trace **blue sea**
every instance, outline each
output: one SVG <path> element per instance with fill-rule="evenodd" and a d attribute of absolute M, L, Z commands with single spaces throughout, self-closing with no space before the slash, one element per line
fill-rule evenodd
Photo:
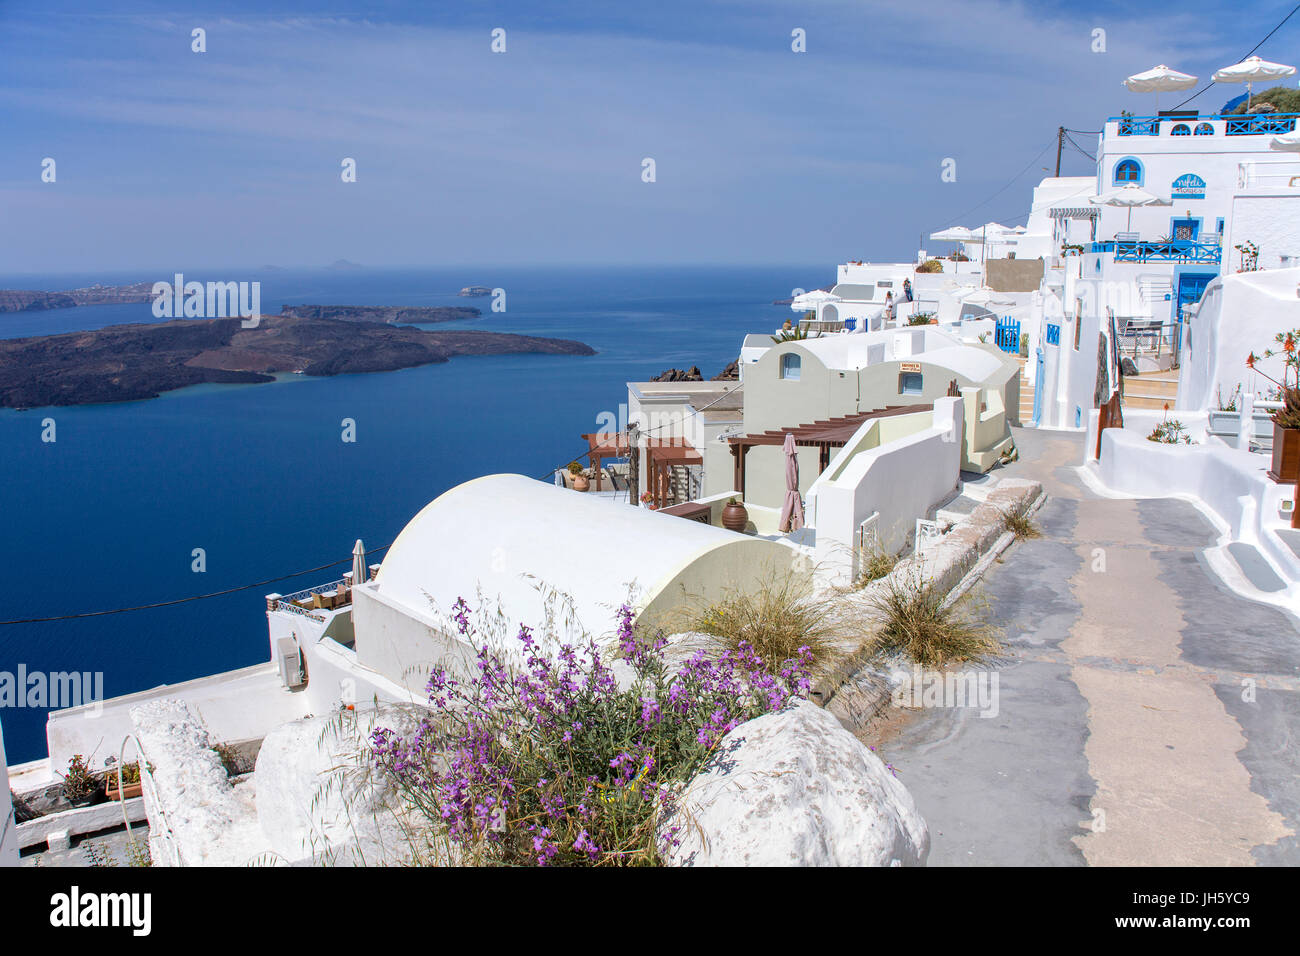
<path fill-rule="evenodd" d="M 591 344 L 597 356 L 477 356 L 398 372 L 315 379 L 293 375 L 273 384 L 194 387 L 137 403 L 0 412 L 0 621 L 147 604 L 230 588 L 349 558 L 356 537 L 375 547 L 389 543 L 423 505 L 456 484 L 487 473 L 512 472 L 539 477 L 579 456 L 600 412 L 617 413 L 629 380 L 643 380 L 671 367 L 698 365 L 708 379 L 737 356 L 744 334 L 773 330 L 790 314 L 771 300 L 833 280 L 831 265 L 808 266 L 653 268 L 486 268 L 186 274 L 186 280 L 259 280 L 263 313 L 278 313 L 282 304 L 475 305 L 485 313 L 477 320 L 439 325 L 571 338 Z M 333 580 L 347 567 L 340 566 L 239 593 L 159 609 L 50 623 L 0 626 L 0 670 L 104 672 L 104 695 L 111 697 L 269 660 L 263 596 Z M 149 303 L 0 315 L 0 338 L 49 334 L 154 320 Z M 43 710 L 0 709 L 10 764 L 45 756 Z M 138 273 L 108 275 L 0 276 L 0 288 L 55 290 L 172 278 Z M 490 299 L 455 296 L 467 284 L 505 288 L 507 312 L 490 313 Z M 42 419 L 55 419 L 57 442 L 42 443 Z M 345 417 L 356 420 L 356 443 L 340 440 Z M 206 571 L 191 570 L 196 547 L 206 553 Z"/>

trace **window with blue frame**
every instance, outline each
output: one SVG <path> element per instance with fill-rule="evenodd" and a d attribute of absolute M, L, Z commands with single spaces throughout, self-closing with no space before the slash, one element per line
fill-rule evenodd
<path fill-rule="evenodd" d="M 901 373 L 899 383 L 899 395 L 921 395 L 923 391 L 923 378 L 921 373 Z"/>
<path fill-rule="evenodd" d="M 781 379 L 798 381 L 800 379 L 801 367 L 801 358 L 798 354 L 792 353 L 786 353 L 781 357 L 780 372 Z"/>
<path fill-rule="evenodd" d="M 1127 158 L 1119 162 L 1115 167 L 1113 181 L 1115 185 L 1123 185 L 1129 183 L 1140 185 L 1142 181 L 1142 165 L 1137 159 Z"/>
<path fill-rule="evenodd" d="M 1188 136 L 1192 135 L 1191 128 L 1186 124 L 1180 123 L 1173 126 L 1170 131 L 1170 136 Z"/>
<path fill-rule="evenodd" d="M 1194 131 L 1194 135 L 1213 135 L 1214 131 L 1213 126 L 1207 122 L 1202 122 L 1197 125 Z"/>

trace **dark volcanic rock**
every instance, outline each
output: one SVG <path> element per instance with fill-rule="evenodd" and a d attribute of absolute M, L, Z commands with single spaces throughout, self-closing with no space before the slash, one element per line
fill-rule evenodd
<path fill-rule="evenodd" d="M 78 303 L 68 294 L 21 290 L 0 290 L 0 313 L 47 310 L 74 307 Z"/>
<path fill-rule="evenodd" d="M 712 381 L 730 381 L 739 379 L 739 364 L 738 359 L 728 364 L 721 372 L 713 377 Z"/>
<path fill-rule="evenodd" d="M 263 315 L 257 328 L 243 328 L 240 319 L 178 320 L 155 324 L 120 325 L 98 330 L 0 341 L 0 406 L 16 408 L 117 402 L 156 397 L 161 392 L 201 383 L 251 383 L 272 381 L 271 372 L 299 371 L 316 376 L 391 370 L 441 362 L 458 355 L 525 353 L 592 355 L 595 351 L 585 344 L 569 340 L 476 331 L 435 332 L 368 323 Z"/>
<path fill-rule="evenodd" d="M 689 370 L 685 371 L 678 369 L 670 369 L 649 380 L 653 382 L 692 382 L 703 381 L 702 373 L 697 366 L 692 366 Z"/>
<path fill-rule="evenodd" d="M 328 319 L 340 321 L 411 325 L 415 324 L 445 322 L 479 317 L 482 312 L 476 307 L 396 307 L 329 305 L 284 305 L 282 309 L 282 315 L 313 319 Z"/>

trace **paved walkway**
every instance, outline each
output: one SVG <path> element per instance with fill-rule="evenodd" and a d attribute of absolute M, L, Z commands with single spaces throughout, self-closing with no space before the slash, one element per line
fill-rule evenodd
<path fill-rule="evenodd" d="M 931 865 L 1300 865 L 1300 630 L 1285 612 L 1238 597 L 1208 569 L 1200 552 L 1215 541 L 1212 527 L 1191 504 L 1177 499 L 1123 500 L 1099 498 L 1085 488 L 1072 468 L 1082 459 L 1082 436 L 1017 429 L 1022 459 L 1005 471 L 1039 479 L 1051 497 L 1036 516 L 1044 537 L 1015 544 L 982 582 L 1009 653 L 999 670 L 999 714 L 982 719 L 975 708 L 922 709 L 876 743 L 913 794 L 932 831 Z"/>

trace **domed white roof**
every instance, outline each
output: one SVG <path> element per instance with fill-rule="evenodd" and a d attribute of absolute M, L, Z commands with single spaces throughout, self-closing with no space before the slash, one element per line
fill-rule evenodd
<path fill-rule="evenodd" d="M 513 637 L 521 623 L 541 630 L 545 609 L 539 583 L 566 594 L 583 628 L 599 640 L 612 637 L 617 625 L 617 610 L 627 597 L 629 584 L 637 586 L 642 608 L 698 561 L 716 576 L 719 566 L 750 566 L 756 553 L 791 556 L 782 546 L 693 521 L 562 488 L 519 475 L 500 474 L 475 479 L 451 489 L 423 508 L 405 527 L 387 553 L 373 587 L 383 599 L 400 605 L 416 617 L 438 620 L 462 596 L 474 608 L 481 592 L 486 606 L 499 603 L 507 634 Z M 718 552 L 737 551 L 720 562 Z"/>

